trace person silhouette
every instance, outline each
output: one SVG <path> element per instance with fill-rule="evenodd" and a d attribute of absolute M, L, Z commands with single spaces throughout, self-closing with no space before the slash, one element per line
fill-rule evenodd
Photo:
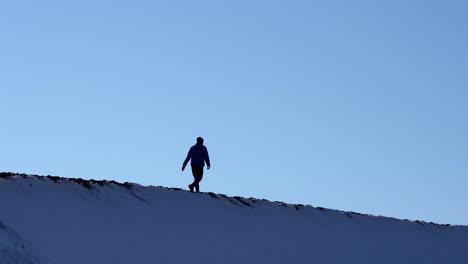
<path fill-rule="evenodd" d="M 194 178 L 193 184 L 188 185 L 190 192 L 194 191 L 199 192 L 199 184 L 203 177 L 203 169 L 206 163 L 208 171 L 210 168 L 210 161 L 207 148 L 203 145 L 204 141 L 203 137 L 198 137 L 195 145 L 191 147 L 183 164 L 182 169 L 183 172 L 189 160 L 191 160 L 192 173 Z"/>

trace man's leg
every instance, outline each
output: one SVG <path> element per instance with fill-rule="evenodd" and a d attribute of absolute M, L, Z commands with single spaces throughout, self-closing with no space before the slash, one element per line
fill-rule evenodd
<path fill-rule="evenodd" d="M 194 182 L 191 184 L 192 188 L 195 188 L 196 192 L 199 192 L 199 184 L 203 177 L 203 167 L 201 166 L 192 166 L 192 173 L 194 178 Z"/>
<path fill-rule="evenodd" d="M 191 166 L 192 170 L 192 174 L 194 178 L 194 179 L 193 183 L 188 186 L 190 190 L 190 192 L 193 192 L 196 182 L 197 177 L 197 173 L 198 173 L 196 169 L 195 170 L 194 166 Z"/>

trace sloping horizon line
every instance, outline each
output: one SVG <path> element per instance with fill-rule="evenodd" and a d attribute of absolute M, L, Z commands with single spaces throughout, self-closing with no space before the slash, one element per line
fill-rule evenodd
<path fill-rule="evenodd" d="M 448 228 L 455 227 L 468 227 L 467 225 L 449 224 L 444 224 L 429 222 L 422 220 L 412 220 L 386 216 L 361 213 L 336 209 L 324 208 L 326 207 L 313 206 L 309 204 L 293 204 L 280 201 L 272 201 L 265 199 L 251 197 L 247 198 L 239 196 L 229 196 L 224 194 L 211 192 L 192 193 L 195 195 L 207 195 L 214 199 L 224 199 L 233 204 L 239 206 L 244 206 L 254 208 L 256 203 L 260 202 L 264 202 L 300 211 L 309 208 L 321 211 L 322 212 L 333 212 L 340 213 L 350 218 L 354 216 L 360 216 L 376 218 L 383 218 L 390 219 L 417 224 L 421 226 L 430 225 L 438 227 L 444 227 Z M 78 184 L 90 191 L 94 190 L 99 192 L 99 190 L 95 188 L 96 185 L 101 187 L 115 185 L 130 190 L 135 187 L 146 188 L 158 188 L 171 191 L 184 192 L 190 193 L 189 191 L 181 188 L 149 185 L 143 185 L 138 183 L 128 182 L 123 183 L 113 180 L 98 180 L 90 179 L 88 180 L 80 178 L 67 177 L 48 175 L 41 175 L 10 172 L 0 172 L 0 179 L 8 180 L 17 177 L 28 179 L 29 178 L 34 178 L 42 180 L 46 179 L 56 183 L 67 182 Z"/>

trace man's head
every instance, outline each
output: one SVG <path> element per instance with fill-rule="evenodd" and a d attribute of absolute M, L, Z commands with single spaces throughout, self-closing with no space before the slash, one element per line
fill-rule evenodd
<path fill-rule="evenodd" d="M 197 140 L 197 144 L 203 144 L 204 143 L 204 139 L 202 137 L 198 137 Z"/>

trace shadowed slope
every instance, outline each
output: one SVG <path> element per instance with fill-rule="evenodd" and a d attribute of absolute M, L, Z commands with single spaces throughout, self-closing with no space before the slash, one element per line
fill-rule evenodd
<path fill-rule="evenodd" d="M 294 205 L 251 198 L 233 197 L 211 193 L 191 193 L 177 189 L 158 187 L 145 187 L 138 184 L 38 176 L 7 173 L 0 173 L 0 222 L 13 229 L 37 250 L 56 263 L 167 263 L 243 263 L 302 263 L 306 262 L 337 263 L 468 263 L 468 227 L 452 226 L 359 214 L 303 205 Z"/>

